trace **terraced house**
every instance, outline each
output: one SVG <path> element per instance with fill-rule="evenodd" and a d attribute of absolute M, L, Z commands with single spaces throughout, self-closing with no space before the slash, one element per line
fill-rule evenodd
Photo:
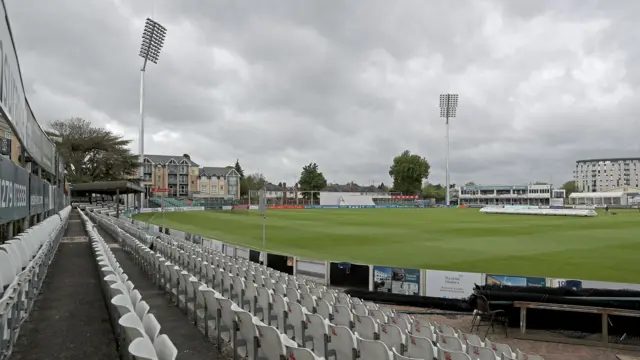
<path fill-rule="evenodd" d="M 240 177 L 237 171 L 232 167 L 203 167 L 199 169 L 198 185 L 198 189 L 197 193 L 194 193 L 194 197 L 218 197 L 232 199 L 238 199 L 240 195 Z"/>
<path fill-rule="evenodd" d="M 190 159 L 188 155 L 184 156 L 156 155 L 145 155 L 144 160 L 144 175 L 142 185 L 146 188 L 164 188 L 172 190 L 169 196 L 178 197 L 190 197 L 194 193 L 198 191 L 198 185 L 199 165 Z"/>

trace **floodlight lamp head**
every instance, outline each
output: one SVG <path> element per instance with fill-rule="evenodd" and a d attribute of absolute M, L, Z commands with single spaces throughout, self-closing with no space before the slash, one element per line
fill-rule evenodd
<path fill-rule="evenodd" d="M 447 118 L 451 118 L 456 117 L 456 111 L 458 104 L 458 94 L 440 94 L 440 117 Z"/>
<path fill-rule="evenodd" d="M 143 31 L 141 48 L 139 56 L 155 64 L 157 64 L 160 52 L 163 46 L 166 30 L 163 26 L 148 17 L 145 23 L 145 27 Z"/>

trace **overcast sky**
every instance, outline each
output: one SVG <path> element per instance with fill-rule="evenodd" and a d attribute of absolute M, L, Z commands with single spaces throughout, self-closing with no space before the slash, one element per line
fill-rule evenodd
<path fill-rule="evenodd" d="M 138 150 L 140 39 L 146 16 L 152 16 L 167 28 L 166 42 L 157 65 L 148 66 L 147 77 L 145 153 L 172 155 L 187 153 L 202 166 L 226 166 L 238 159 L 248 172 L 262 171 L 271 182 L 295 182 L 304 163 L 317 162 L 330 182 L 391 183 L 387 172 L 394 156 L 406 149 L 429 158 L 432 182 L 444 182 L 446 145 L 444 120 L 439 118 L 438 94 L 448 92 L 460 94 L 458 117 L 451 122 L 451 182 L 473 181 L 484 184 L 525 183 L 538 180 L 559 184 L 571 178 L 576 159 L 640 155 L 640 97 L 636 90 L 640 82 L 640 1 L 515 1 L 455 1 L 319 0 L 315 1 L 169 0 L 5 0 L 17 46 L 28 97 L 40 124 L 77 115 L 134 140 L 133 149 Z"/>

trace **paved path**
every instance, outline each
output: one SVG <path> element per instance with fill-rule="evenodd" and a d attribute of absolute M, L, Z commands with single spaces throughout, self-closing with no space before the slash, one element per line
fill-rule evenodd
<path fill-rule="evenodd" d="M 85 231 L 79 216 L 75 209 L 70 216 L 70 222 L 59 247 L 29 318 L 23 325 L 11 359 L 26 360 L 58 359 L 71 360 L 114 360 L 119 359 L 115 339 L 102 293 L 98 272 Z"/>
<path fill-rule="evenodd" d="M 161 334 L 167 334 L 179 351 L 177 359 L 202 360 L 214 360 L 220 358 L 214 344 L 206 339 L 204 335 L 189 319 L 183 311 L 168 303 L 168 298 L 149 278 L 118 245 L 114 238 L 100 228 L 98 228 L 99 233 L 110 246 L 112 251 L 120 265 L 142 295 L 143 300 L 149 304 L 150 310 L 161 325 Z"/>

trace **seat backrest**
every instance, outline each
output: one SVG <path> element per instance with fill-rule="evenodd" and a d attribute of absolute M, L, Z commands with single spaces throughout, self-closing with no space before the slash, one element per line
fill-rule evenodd
<path fill-rule="evenodd" d="M 438 359 L 455 360 L 471 360 L 471 358 L 466 353 L 457 351 L 453 351 L 442 349 L 438 344 Z"/>
<path fill-rule="evenodd" d="M 437 345 L 446 350 L 455 351 L 463 351 L 463 347 L 462 343 L 457 337 L 438 334 L 437 339 Z"/>
<path fill-rule="evenodd" d="M 135 310 L 136 314 L 141 320 L 145 318 L 144 317 L 148 312 L 150 308 L 150 307 L 146 301 L 142 300 L 135 306 Z"/>
<path fill-rule="evenodd" d="M 310 350 L 305 348 L 295 347 L 286 346 L 286 355 L 287 359 L 304 360 L 319 360 L 322 359 L 318 357 Z"/>
<path fill-rule="evenodd" d="M 128 351 L 131 356 L 136 359 L 143 360 L 159 360 L 155 350 L 152 342 L 148 338 L 140 337 L 133 340 L 128 347 Z"/>
<path fill-rule="evenodd" d="M 150 340 L 154 341 L 159 334 L 161 329 L 161 326 L 153 314 L 147 313 L 143 318 L 142 322 L 145 333 Z"/>
<path fill-rule="evenodd" d="M 433 359 L 435 356 L 431 339 L 423 337 L 412 335 L 408 335 L 408 346 L 406 354 L 408 356 L 418 358 Z"/>
<path fill-rule="evenodd" d="M 467 342 L 467 353 L 472 360 L 492 360 L 497 359 L 497 355 L 492 349 L 484 347 L 473 345 Z"/>
<path fill-rule="evenodd" d="M 399 354 L 399 352 L 395 349 L 397 348 L 393 348 L 392 351 L 394 355 L 394 360 L 420 360 L 429 359 L 429 360 L 433 359 L 433 357 L 429 358 L 419 358 L 409 357 Z"/>
<path fill-rule="evenodd" d="M 544 360 L 541 356 L 537 355 L 532 355 L 526 354 L 517 349 L 516 352 L 516 356 L 517 354 L 516 360 Z"/>
<path fill-rule="evenodd" d="M 171 341 L 167 335 L 164 334 L 157 337 L 154 343 L 154 347 L 158 357 L 158 360 L 175 360 L 177 356 L 178 352 L 177 348 L 175 346 Z"/>
<path fill-rule="evenodd" d="M 367 340 L 360 337 L 356 336 L 358 344 L 359 354 L 360 352 L 360 358 L 364 359 L 379 360 L 390 360 L 392 354 L 388 348 L 383 342 L 376 340 Z"/>

